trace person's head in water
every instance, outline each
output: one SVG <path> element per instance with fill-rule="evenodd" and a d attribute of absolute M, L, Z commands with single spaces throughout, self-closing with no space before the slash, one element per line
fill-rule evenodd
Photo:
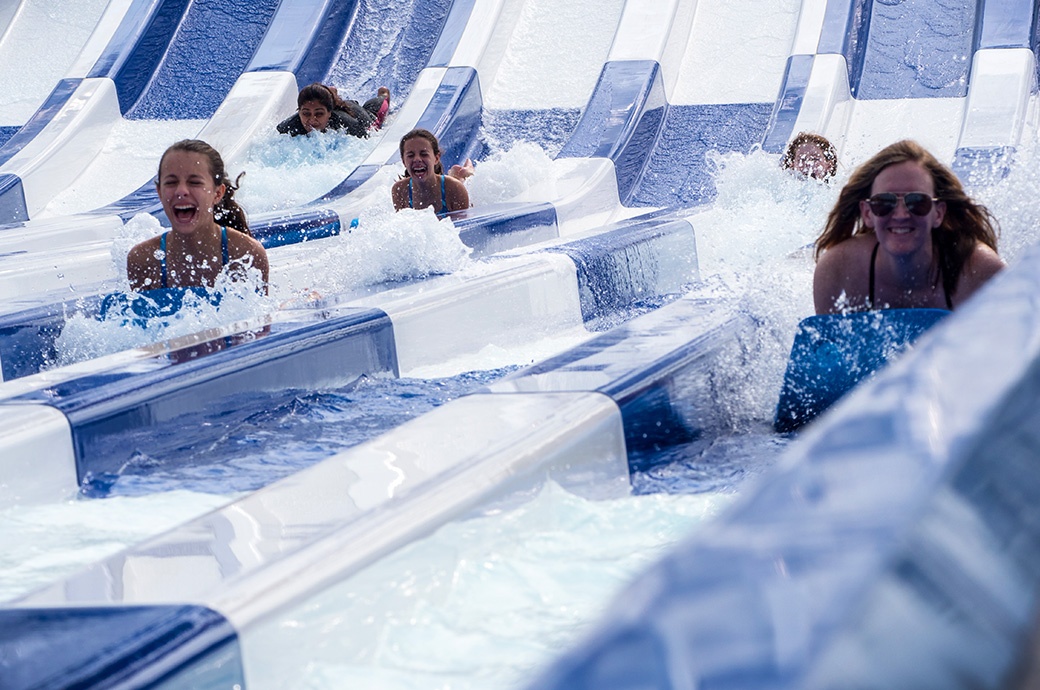
<path fill-rule="evenodd" d="M 805 177 L 825 181 L 833 177 L 837 172 L 837 152 L 832 143 L 823 136 L 808 132 L 800 132 L 789 144 L 781 160 L 781 166 Z"/>
<path fill-rule="evenodd" d="M 327 129 L 333 112 L 339 104 L 337 94 L 329 87 L 320 83 L 313 83 L 300 90 L 297 100 L 299 117 L 302 125 L 307 133 L 314 131 L 323 132 Z"/>
<path fill-rule="evenodd" d="M 229 178 L 224 162 L 218 151 L 204 141 L 193 139 L 184 139 L 169 146 L 160 159 L 156 181 L 156 188 L 165 212 L 175 230 L 183 232 L 209 224 L 225 226 L 250 234 L 245 212 L 234 198 L 242 173 L 233 183 Z"/>
<path fill-rule="evenodd" d="M 401 158 L 405 168 L 404 177 L 423 177 L 431 171 L 437 175 L 443 174 L 443 168 L 441 162 L 441 151 L 437 137 L 431 132 L 425 129 L 418 128 L 410 131 L 403 136 L 399 146 Z"/>

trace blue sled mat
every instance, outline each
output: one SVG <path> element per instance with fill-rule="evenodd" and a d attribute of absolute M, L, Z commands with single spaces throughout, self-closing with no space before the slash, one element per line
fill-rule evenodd
<path fill-rule="evenodd" d="M 775 431 L 782 433 L 794 431 L 818 416 L 862 380 L 877 371 L 892 357 L 904 351 L 922 334 L 950 312 L 942 309 L 891 309 L 849 314 L 829 314 L 812 316 L 801 321 L 794 340 L 774 420 Z"/>

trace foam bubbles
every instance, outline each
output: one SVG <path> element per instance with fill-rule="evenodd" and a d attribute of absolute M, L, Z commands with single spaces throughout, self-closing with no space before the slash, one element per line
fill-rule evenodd
<path fill-rule="evenodd" d="M 273 133 L 255 142 L 251 148 L 244 166 L 245 175 L 235 199 L 251 214 L 293 208 L 315 200 L 336 187 L 364 160 L 374 147 L 378 139 L 361 139 L 340 131 L 330 131 L 325 133 L 315 132 L 305 136 L 292 137 Z M 233 177 L 238 173 L 229 169 L 229 174 Z"/>
<path fill-rule="evenodd" d="M 301 290 L 315 291 L 323 295 L 353 291 L 360 287 L 390 282 L 398 282 L 452 273 L 468 265 L 471 250 L 460 240 L 458 231 L 450 219 L 438 219 L 432 209 L 394 211 L 389 202 L 389 189 L 383 203 L 375 203 L 367 207 L 359 214 L 357 227 L 346 229 L 338 236 L 314 243 L 309 247 L 307 265 L 294 269 L 292 284 L 279 286 L 276 293 L 283 299 L 292 297 Z"/>
<path fill-rule="evenodd" d="M 527 142 L 518 142 L 506 151 L 498 153 L 476 165 L 474 174 L 467 183 L 471 204 L 475 207 L 509 201 L 527 201 L 548 200 L 556 197 L 556 179 L 552 160 L 542 148 L 535 144 Z"/>

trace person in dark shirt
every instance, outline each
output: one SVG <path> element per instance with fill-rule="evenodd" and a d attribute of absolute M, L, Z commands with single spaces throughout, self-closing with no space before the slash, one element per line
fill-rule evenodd
<path fill-rule="evenodd" d="M 306 135 L 313 131 L 343 130 L 356 137 L 363 138 L 367 137 L 370 129 L 377 129 L 381 126 L 389 108 L 390 91 L 385 87 L 380 87 L 377 97 L 368 100 L 364 107 L 353 100 L 344 100 L 339 96 L 335 87 L 319 83 L 313 83 L 300 90 L 297 100 L 298 108 L 297 112 L 277 125 L 276 129 L 280 133 L 295 136 Z"/>

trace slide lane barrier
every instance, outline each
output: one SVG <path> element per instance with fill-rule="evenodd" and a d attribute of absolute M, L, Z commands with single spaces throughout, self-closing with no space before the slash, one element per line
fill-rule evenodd
<path fill-rule="evenodd" d="M 52 456 L 75 467 L 75 483 L 68 484 L 69 471 L 44 474 L 5 470 L 5 492 L 11 500 L 30 502 L 69 495 L 85 482 L 98 494 L 139 456 L 179 462 L 177 449 L 184 445 L 177 432 L 194 416 L 220 409 L 238 409 L 230 400 L 250 393 L 312 387 L 353 380 L 362 374 L 396 376 L 399 371 L 441 362 L 492 344 L 509 345 L 530 337 L 531 331 L 574 328 L 632 308 L 636 302 L 678 294 L 698 277 L 693 227 L 680 219 L 645 230 L 630 222 L 603 234 L 551 244 L 539 252 L 496 258 L 490 271 L 485 265 L 470 275 L 447 275 L 388 290 L 352 303 L 276 313 L 266 328 L 262 320 L 184 338 L 167 348 L 156 347 L 29 375 L 0 385 L 0 400 L 16 405 L 33 404 L 57 409 L 68 419 L 68 427 L 41 424 L 39 434 L 54 435 Z M 31 368 L 42 356 L 32 352 L 30 343 L 53 337 L 53 320 L 0 328 L 0 354 L 6 359 L 5 369 Z M 23 462 L 25 449 L 45 444 L 31 428 L 0 440 L 4 458 L 15 466 Z M 331 369 L 311 365 L 315 348 L 322 348 Z"/>
<path fill-rule="evenodd" d="M 213 3 L 184 0 L 140 0 L 127 7 L 114 32 L 110 27 L 115 17 L 104 15 L 96 32 L 111 39 L 85 78 L 64 78 L 29 122 L 0 149 L 1 173 L 4 187 L 0 189 L 0 207 L 8 211 L 0 223 L 27 221 L 57 193 L 69 185 L 99 153 L 112 127 L 122 116 L 133 117 L 135 107 L 145 107 L 150 99 L 162 104 L 164 117 L 208 117 L 203 112 L 216 97 L 218 103 L 230 86 L 227 73 L 238 75 L 235 64 L 247 60 L 267 24 L 257 22 L 255 10 L 220 14 L 216 22 L 237 33 L 238 39 L 219 51 L 201 51 L 196 41 L 206 33 L 217 9 Z M 190 90 L 177 89 L 165 72 L 176 69 L 205 77 Z M 185 92 L 190 91 L 194 109 L 184 110 Z M 193 67 L 191 60 L 207 60 L 207 69 Z M 240 24 L 228 26 L 227 21 L 238 18 Z M 222 69 L 213 69 L 215 59 Z M 248 3 L 238 1 L 243 10 Z"/>
<path fill-rule="evenodd" d="M 1031 657 L 1040 593 L 1036 504 L 1040 496 L 1036 437 L 1037 367 L 1040 360 L 1040 321 L 1034 297 L 1040 287 L 1040 250 L 1034 248 L 921 340 L 918 346 L 846 396 L 791 443 L 785 455 L 712 524 L 712 529 L 698 532 L 636 580 L 619 597 L 593 633 L 530 686 L 540 688 L 682 688 L 696 685 L 788 688 L 879 687 L 1012 687 L 1018 662 Z"/>
<path fill-rule="evenodd" d="M 97 316 L 103 299 L 115 284 L 110 247 L 106 241 L 99 242 L 63 252 L 75 272 L 67 276 L 54 274 L 55 252 L 44 257 L 28 254 L 0 265 L 0 294 L 9 301 L 0 310 L 0 380 L 7 381 L 37 373 L 49 362 L 56 361 L 55 343 L 70 314 Z M 463 242 L 471 248 L 474 259 L 555 239 L 559 235 L 555 210 L 550 204 L 518 206 L 498 205 L 478 215 L 468 211 L 455 214 L 454 221 Z M 279 274 L 291 282 L 295 270 L 306 270 L 321 247 L 321 239 L 339 235 L 342 225 L 339 215 L 327 210 L 318 210 L 308 214 L 296 213 L 287 218 L 275 217 L 252 226 L 253 235 L 268 249 L 277 248 L 271 255 L 277 262 Z M 39 275 L 54 275 L 59 281 L 70 280 L 76 287 L 77 298 L 69 298 L 67 289 L 55 284 L 34 294 L 23 293 L 24 286 Z"/>
<path fill-rule="evenodd" d="M 981 25 L 973 58 L 964 118 L 952 166 L 957 175 L 967 184 L 980 185 L 992 183 L 1008 175 L 1016 148 L 1030 139 L 1027 126 L 1030 103 L 1037 91 L 1036 39 L 1031 29 L 1036 11 L 1033 0 L 1014 0 L 1010 2 L 989 1 L 980 4 Z"/>
<path fill-rule="evenodd" d="M 601 499 L 628 494 L 630 441 L 662 423 L 685 425 L 687 433 L 711 433 L 713 408 L 707 396 L 713 362 L 749 323 L 728 304 L 713 299 L 682 298 L 593 339 L 576 349 L 442 406 L 383 435 L 257 491 L 225 507 L 111 557 L 71 577 L 9 603 L 0 613 L 11 653 L 0 667 L 0 679 L 13 690 L 55 675 L 98 684 L 117 672 L 134 679 L 182 674 L 205 678 L 243 678 L 248 688 L 250 631 L 262 620 L 288 608 L 306 605 L 306 600 L 407 543 L 465 515 L 526 501 L 543 481 L 552 480 L 584 498 Z M 103 634 L 86 637 L 100 619 L 110 622 Z M 41 654 L 68 661 L 40 665 Z M 265 539 L 256 540 L 258 524 Z"/>

